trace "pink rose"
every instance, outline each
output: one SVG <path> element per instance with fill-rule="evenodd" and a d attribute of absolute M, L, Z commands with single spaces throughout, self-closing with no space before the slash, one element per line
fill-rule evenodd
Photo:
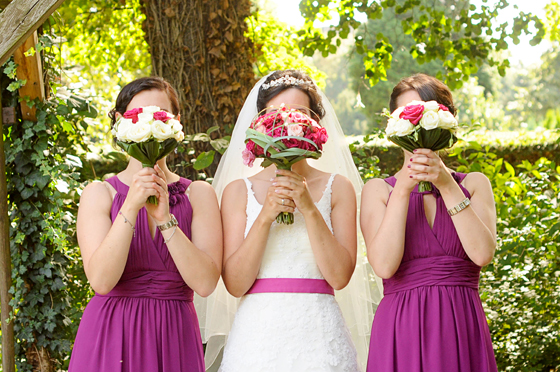
<path fill-rule="evenodd" d="M 405 106 L 399 117 L 403 119 L 408 120 L 414 125 L 417 125 L 420 120 L 422 117 L 424 109 L 424 106 L 420 104 L 416 105 L 411 105 Z"/>
<path fill-rule="evenodd" d="M 123 115 L 124 118 L 128 119 L 132 119 L 133 124 L 138 122 L 138 114 L 142 113 L 144 109 L 140 108 L 135 108 L 125 112 Z"/>
<path fill-rule="evenodd" d="M 449 111 L 448 107 L 444 106 L 446 105 L 440 104 L 439 103 L 440 110 L 447 111 Z"/>
<path fill-rule="evenodd" d="M 246 148 L 246 149 L 243 150 L 242 155 L 244 165 L 251 167 L 253 166 L 254 161 L 256 158 L 254 154 Z"/>
<path fill-rule="evenodd" d="M 290 136 L 303 136 L 303 126 L 299 124 L 288 124 L 290 125 L 286 125 L 289 137 Z"/>
<path fill-rule="evenodd" d="M 167 112 L 162 111 L 158 111 L 153 114 L 154 120 L 158 120 L 164 122 L 164 123 L 168 121 L 170 118 L 167 113 Z"/>

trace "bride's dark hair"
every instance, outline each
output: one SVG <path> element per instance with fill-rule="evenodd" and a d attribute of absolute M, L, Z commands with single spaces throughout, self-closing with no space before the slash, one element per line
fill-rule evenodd
<path fill-rule="evenodd" d="M 260 112 L 266 108 L 268 102 L 283 91 L 287 89 L 294 88 L 301 90 L 308 95 L 310 103 L 310 108 L 315 115 L 313 115 L 315 120 L 319 121 L 324 117 L 325 113 L 322 103 L 321 95 L 319 93 L 317 87 L 309 75 L 304 72 L 297 70 L 282 70 L 280 71 L 276 71 L 270 75 L 260 87 L 257 102 L 257 111 Z M 296 79 L 304 82 L 302 83 L 295 84 L 281 83 L 273 86 L 269 86 L 270 83 L 279 79 L 282 79 L 283 77 Z"/>

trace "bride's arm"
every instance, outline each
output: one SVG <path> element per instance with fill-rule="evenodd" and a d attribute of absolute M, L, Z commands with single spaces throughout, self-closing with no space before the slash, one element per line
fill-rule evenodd
<path fill-rule="evenodd" d="M 332 234 L 319 211 L 314 205 L 310 212 L 304 213 L 307 228 L 311 244 L 319 269 L 327 281 L 334 289 L 339 290 L 345 287 L 350 280 L 356 266 L 357 243 L 356 220 L 357 207 L 354 187 L 348 179 L 339 175 L 335 177 L 332 187 L 332 202 L 331 221 L 333 229 Z"/>
<path fill-rule="evenodd" d="M 332 187 L 332 206 L 331 219 L 334 233 L 331 232 L 312 199 L 303 177 L 293 172 L 279 170 L 278 174 L 285 176 L 274 182 L 278 187 L 282 188 L 281 195 L 293 198 L 298 209 L 304 217 L 312 249 L 318 266 L 325 279 L 332 287 L 338 290 L 344 288 L 349 282 L 354 270 L 356 262 L 357 241 L 356 226 L 356 194 L 350 181 L 342 176 L 335 177 Z"/>
<path fill-rule="evenodd" d="M 273 187 L 269 188 L 265 202 L 261 211 L 251 228 L 245 239 L 244 236 L 247 217 L 246 213 L 247 197 L 247 190 L 243 180 L 238 180 L 229 184 L 224 190 L 221 207 L 224 239 L 224 254 L 222 276 L 227 289 L 234 297 L 241 297 L 250 289 L 257 277 L 264 253 L 271 224 L 280 212 L 294 212 L 292 200 L 286 200 L 283 207 L 281 203 L 281 199 L 274 191 Z"/>

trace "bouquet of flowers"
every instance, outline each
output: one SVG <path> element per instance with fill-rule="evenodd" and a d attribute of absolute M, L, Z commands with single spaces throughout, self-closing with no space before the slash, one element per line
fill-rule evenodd
<path fill-rule="evenodd" d="M 116 143 L 128 154 L 142 163 L 143 167 L 154 167 L 157 161 L 161 159 L 173 151 L 180 141 L 184 140 L 184 136 L 181 123 L 175 119 L 173 115 L 155 106 L 146 106 L 148 107 L 137 108 L 126 111 L 123 115 L 116 123 L 111 133 L 117 138 Z M 157 204 L 157 198 L 154 196 L 149 196 L 148 203 Z"/>
<path fill-rule="evenodd" d="M 308 158 L 318 159 L 321 155 L 322 147 L 328 138 L 327 131 L 308 115 L 297 109 L 282 105 L 278 108 L 267 108 L 267 112 L 257 115 L 246 132 L 246 147 L 243 152 L 244 164 L 252 168 L 255 158 L 265 158 L 261 166 L 266 167 L 274 163 L 278 169 L 290 170 L 293 164 L 303 159 Z M 280 213 L 277 218 L 277 223 L 291 224 L 295 221 L 292 213 Z"/>
<path fill-rule="evenodd" d="M 386 135 L 390 141 L 410 152 L 419 148 L 424 148 L 436 151 L 452 147 L 457 141 L 455 134 L 458 128 L 458 124 L 457 120 L 447 107 L 434 101 L 422 102 L 424 101 L 412 101 L 405 106 L 397 108 L 391 115 L 390 113 L 386 131 Z M 430 191 L 432 187 L 430 182 L 421 181 L 418 187 L 419 192 Z"/>

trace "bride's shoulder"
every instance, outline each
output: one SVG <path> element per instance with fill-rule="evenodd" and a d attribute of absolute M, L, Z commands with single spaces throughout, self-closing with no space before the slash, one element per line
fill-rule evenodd
<path fill-rule="evenodd" d="M 333 193 L 340 191 L 344 191 L 353 190 L 353 186 L 351 181 L 346 177 L 342 175 L 338 174 L 334 174 L 329 176 L 329 177 L 333 177 L 332 183 L 332 187 Z"/>

